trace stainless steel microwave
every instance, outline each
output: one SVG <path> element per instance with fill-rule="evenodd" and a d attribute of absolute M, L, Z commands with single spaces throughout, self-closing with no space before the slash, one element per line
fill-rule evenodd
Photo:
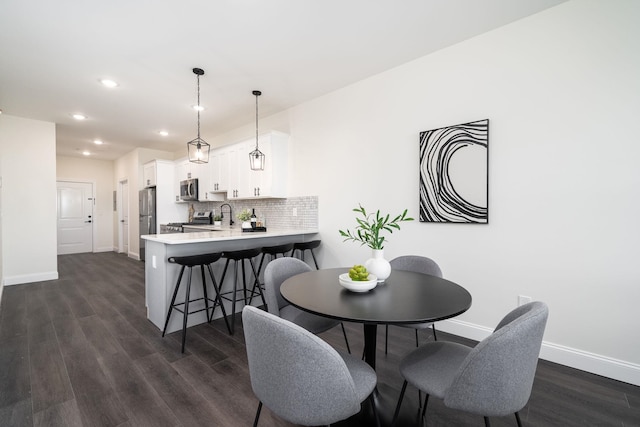
<path fill-rule="evenodd" d="M 180 199 L 184 201 L 198 201 L 198 178 L 193 178 L 195 179 L 190 179 L 184 180 L 180 182 Z"/>

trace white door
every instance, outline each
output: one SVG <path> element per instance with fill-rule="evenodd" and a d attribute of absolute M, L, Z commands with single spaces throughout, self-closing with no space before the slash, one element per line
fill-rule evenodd
<path fill-rule="evenodd" d="M 120 222 L 121 228 L 120 233 L 121 239 L 120 252 L 127 254 L 129 253 L 129 196 L 128 181 L 126 180 L 120 182 Z"/>
<path fill-rule="evenodd" d="M 58 255 L 89 252 L 93 252 L 93 206 L 94 202 L 93 193 L 93 186 L 91 183 L 69 182 L 57 182 L 57 223 Z"/>

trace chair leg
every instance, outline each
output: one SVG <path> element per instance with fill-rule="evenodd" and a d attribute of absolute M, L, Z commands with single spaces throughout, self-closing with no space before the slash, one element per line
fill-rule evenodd
<path fill-rule="evenodd" d="M 207 265 L 212 281 L 213 286 L 216 293 L 216 298 L 214 301 L 214 305 L 211 313 L 211 317 L 208 319 L 210 323 L 215 310 L 216 303 L 220 306 L 223 316 L 225 323 L 231 336 L 232 333 L 225 308 L 222 300 L 221 293 L 221 289 L 219 288 L 214 276 L 211 265 Z"/>
<path fill-rule="evenodd" d="M 375 399 L 373 393 L 369 396 L 369 397 L 372 408 L 373 413 L 376 427 L 380 427 L 380 421 L 378 413 L 376 406 Z"/>
<path fill-rule="evenodd" d="M 415 329 L 415 337 L 416 347 L 420 346 L 419 345 L 418 329 Z"/>
<path fill-rule="evenodd" d="M 314 253 L 313 250 L 310 249 L 311 254 L 315 265 L 316 266 L 316 270 L 319 270 L 319 267 Z"/>
<path fill-rule="evenodd" d="M 255 279 L 251 295 L 251 301 L 252 301 L 256 287 L 260 296 L 265 310 L 267 310 L 267 306 L 262 289 L 262 288 L 259 281 L 259 272 L 256 272 L 255 266 L 252 259 L 249 259 L 249 263 L 252 269 L 254 276 Z"/>
<path fill-rule="evenodd" d="M 427 406 L 429 398 L 429 394 L 426 394 L 423 409 L 422 414 L 422 418 L 424 418 L 426 413 Z"/>
<path fill-rule="evenodd" d="M 189 269 L 187 285 L 185 297 L 183 319 L 182 342 L 181 352 L 184 353 L 186 338 L 188 317 L 189 313 L 190 288 L 191 284 L 192 274 L 192 266 Z"/>
<path fill-rule="evenodd" d="M 389 324 L 385 325 L 385 354 L 387 354 L 388 350 L 388 325 Z"/>
<path fill-rule="evenodd" d="M 341 322 L 340 324 L 342 329 L 343 334 L 347 348 L 349 354 L 351 354 L 350 348 L 346 333 L 344 326 L 345 325 Z"/>
<path fill-rule="evenodd" d="M 201 269 L 201 277 L 202 281 L 203 293 L 205 305 L 205 312 L 208 320 L 209 316 L 209 301 L 206 286 L 205 276 L 204 265 L 200 265 Z M 215 302 L 213 308 L 212 306 L 212 311 L 215 310 Z"/>
<path fill-rule="evenodd" d="M 260 416 L 262 406 L 262 402 L 260 400 L 257 410 L 256 415 L 254 420 L 253 427 L 257 427 L 259 418 Z"/>
<path fill-rule="evenodd" d="M 176 297 L 178 292 L 181 281 L 185 267 L 186 266 L 182 266 L 179 275 L 174 291 L 167 316 L 163 330 L 162 337 L 164 337 L 166 332 L 166 331 L 170 318 L 175 302 Z"/>
<path fill-rule="evenodd" d="M 434 341 L 437 341 L 437 337 L 436 333 L 435 324 L 432 324 L 432 329 L 434 337 Z"/>
<path fill-rule="evenodd" d="M 392 427 L 395 426 L 400 410 L 401 405 L 407 385 L 408 384 L 406 380 L 403 383 L 403 384 L 399 398 L 394 414 L 392 421 Z"/>
<path fill-rule="evenodd" d="M 490 427 L 490 423 L 489 418 L 485 416 L 484 419 L 485 423 L 485 427 Z"/>
<path fill-rule="evenodd" d="M 520 417 L 518 412 L 515 412 L 515 415 L 517 422 L 518 427 L 522 427 L 522 425 Z"/>

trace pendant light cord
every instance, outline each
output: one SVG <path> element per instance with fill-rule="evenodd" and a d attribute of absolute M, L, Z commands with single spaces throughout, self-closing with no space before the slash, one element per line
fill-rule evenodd
<path fill-rule="evenodd" d="M 254 91 L 253 93 L 255 94 L 256 98 L 256 150 L 258 150 L 258 97 L 261 93 L 258 91 Z"/>
<path fill-rule="evenodd" d="M 197 77 L 197 127 L 197 136 L 199 140 L 200 138 L 200 86 L 199 81 L 200 75 L 196 73 Z"/>

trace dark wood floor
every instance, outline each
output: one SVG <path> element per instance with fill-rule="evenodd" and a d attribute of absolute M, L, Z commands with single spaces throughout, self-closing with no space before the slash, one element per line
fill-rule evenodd
<path fill-rule="evenodd" d="M 31 284 L 5 287 L 0 312 L 0 426 L 251 426 L 257 403 L 250 386 L 241 323 L 234 336 L 229 336 L 221 320 L 189 329 L 186 353 L 181 355 L 179 332 L 162 338 L 159 330 L 146 319 L 144 304 L 144 264 L 113 253 L 64 255 L 59 257 L 60 280 Z M 521 414 L 525 426 L 640 426 L 640 388 L 547 362 L 540 361 L 530 401 Z M 390 329 L 390 353 L 385 356 L 380 328 L 377 373 L 380 381 L 399 388 L 402 380 L 397 370 L 398 360 L 414 346 L 413 331 L 401 328 Z M 431 399 L 427 416 L 428 426 L 483 426 L 482 418 L 447 409 L 436 399 Z M 362 326 L 348 323 L 347 329 L 353 353 L 360 354 L 363 346 Z M 290 426 L 264 409 L 260 426 Z M 321 336 L 336 347 L 344 348 L 341 331 L 337 328 Z M 492 426 L 515 426 L 515 418 L 492 419 Z M 467 341 L 442 332 L 439 339 Z M 416 399 L 416 393 L 409 391 L 408 398 Z"/>

